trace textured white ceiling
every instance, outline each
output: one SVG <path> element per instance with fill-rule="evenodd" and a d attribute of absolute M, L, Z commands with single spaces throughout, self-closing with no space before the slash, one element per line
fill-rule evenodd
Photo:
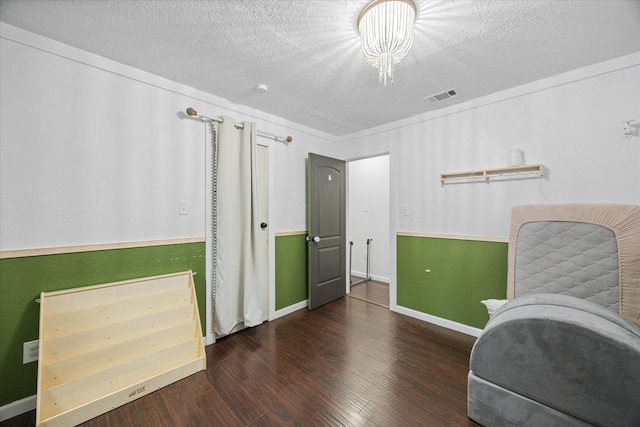
<path fill-rule="evenodd" d="M 435 1 L 414 0 L 418 8 L 414 46 L 407 58 L 396 67 L 396 80 L 393 86 L 384 87 L 377 82 L 377 71 L 363 63 L 356 23 L 359 13 L 370 0 L 232 0 L 204 1 L 182 0 L 158 1 L 143 0 L 1 0 L 0 21 L 225 98 L 337 136 L 347 134 L 457 103 L 598 62 L 640 51 L 640 1 L 591 0 Z M 456 87 L 460 96 L 437 104 L 428 104 L 422 97 Z M 260 82 L 268 85 L 269 93 L 257 93 L 254 89 Z"/>

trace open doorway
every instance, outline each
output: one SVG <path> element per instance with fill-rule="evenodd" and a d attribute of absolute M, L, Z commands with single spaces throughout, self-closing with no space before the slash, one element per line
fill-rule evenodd
<path fill-rule="evenodd" d="M 347 241 L 349 246 L 350 296 L 380 305 L 389 307 L 390 252 L 390 233 L 389 154 L 385 154 L 348 161 L 348 208 Z"/>

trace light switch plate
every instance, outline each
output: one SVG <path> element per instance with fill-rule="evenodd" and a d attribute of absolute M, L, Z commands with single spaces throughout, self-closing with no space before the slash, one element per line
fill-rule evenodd
<path fill-rule="evenodd" d="M 179 214 L 182 215 L 188 215 L 190 214 L 190 210 L 189 203 L 188 201 L 180 201 L 179 204 Z"/>

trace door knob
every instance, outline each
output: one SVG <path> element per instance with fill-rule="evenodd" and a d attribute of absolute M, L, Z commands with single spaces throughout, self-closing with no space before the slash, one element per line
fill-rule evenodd
<path fill-rule="evenodd" d="M 320 240 L 321 240 L 319 236 L 314 236 L 312 240 L 316 243 L 320 242 Z"/>
<path fill-rule="evenodd" d="M 267 228 L 268 224 L 264 222 L 263 221 L 260 225 L 261 229 L 263 229 Z"/>

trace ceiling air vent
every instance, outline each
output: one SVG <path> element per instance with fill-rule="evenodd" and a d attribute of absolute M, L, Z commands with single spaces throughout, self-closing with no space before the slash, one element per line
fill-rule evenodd
<path fill-rule="evenodd" d="M 454 88 L 446 91 L 434 94 L 429 96 L 425 96 L 423 99 L 430 103 L 434 103 L 439 102 L 458 95 L 458 91 Z"/>

